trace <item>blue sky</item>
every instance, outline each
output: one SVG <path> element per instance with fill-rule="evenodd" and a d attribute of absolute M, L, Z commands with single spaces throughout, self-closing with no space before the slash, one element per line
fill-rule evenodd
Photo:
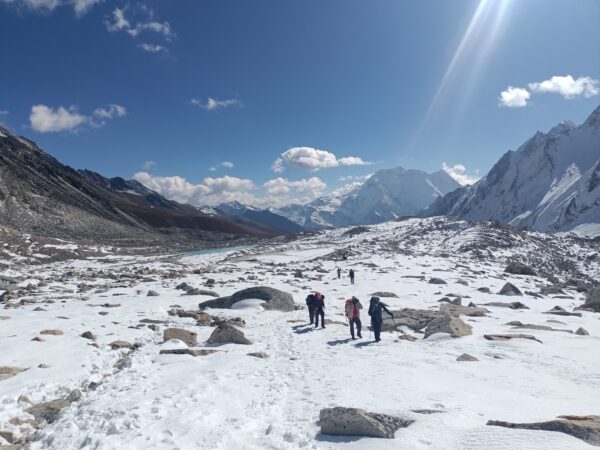
<path fill-rule="evenodd" d="M 45 150 L 74 168 L 88 168 L 109 176 L 135 177 L 173 199 L 200 204 L 236 199 L 267 205 L 307 200 L 343 186 L 381 168 L 399 166 L 433 171 L 459 164 L 456 175 L 483 176 L 506 150 L 514 149 L 530 136 L 565 119 L 581 122 L 600 102 L 598 80 L 600 76 L 600 2 L 593 0 L 406 0 L 321 0 L 291 1 L 165 0 L 130 2 L 106 0 L 0 0 L 0 37 L 3 66 L 0 72 L 0 122 L 35 141 Z"/>

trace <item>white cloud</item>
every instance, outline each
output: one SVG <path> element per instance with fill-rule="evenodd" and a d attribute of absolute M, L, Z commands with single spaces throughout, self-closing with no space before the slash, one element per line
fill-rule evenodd
<path fill-rule="evenodd" d="M 529 100 L 531 96 L 530 92 L 527 89 L 509 86 L 506 90 L 502 91 L 499 98 L 500 106 L 512 108 L 519 108 L 527 106 Z"/>
<path fill-rule="evenodd" d="M 63 131 L 75 131 L 81 126 L 86 124 L 95 127 L 100 127 L 106 124 L 106 121 L 116 117 L 123 117 L 126 113 L 126 109 L 120 105 L 112 104 L 105 108 L 98 108 L 89 116 L 79 113 L 77 107 L 73 106 L 66 108 L 62 106 L 55 108 L 40 104 L 32 107 L 29 119 L 31 128 L 35 131 L 42 133 L 58 132 Z"/>
<path fill-rule="evenodd" d="M 267 195 L 272 196 L 278 196 L 283 194 L 287 194 L 293 191 L 306 197 L 312 199 L 321 195 L 328 186 L 319 177 L 312 177 L 308 179 L 304 179 L 293 181 L 280 177 L 277 178 L 272 179 L 264 183 L 263 186 Z"/>
<path fill-rule="evenodd" d="M 128 19 L 125 14 L 128 7 L 122 8 L 117 7 L 112 11 L 112 15 L 109 19 L 105 20 L 105 24 L 108 31 L 113 32 L 118 32 L 123 31 L 135 38 L 143 34 L 153 34 L 158 35 L 164 40 L 168 42 L 177 37 L 168 21 L 159 22 L 154 19 L 154 11 L 150 8 L 140 3 L 136 7 L 129 11 L 134 17 L 134 19 Z M 138 44 L 138 47 L 144 51 L 151 53 L 167 52 L 169 50 L 163 45 L 148 42 Z"/>
<path fill-rule="evenodd" d="M 140 43 L 142 44 L 138 44 L 138 47 L 145 51 L 149 53 L 153 53 L 166 52 L 167 50 L 165 46 L 155 44 L 145 43 Z"/>
<path fill-rule="evenodd" d="M 369 173 L 365 175 L 350 175 L 340 176 L 338 179 L 343 182 L 354 182 L 358 181 L 359 182 L 363 182 L 365 181 L 373 175 L 373 173 Z"/>
<path fill-rule="evenodd" d="M 444 161 L 443 165 L 442 170 L 446 172 L 447 174 L 461 185 L 464 186 L 473 184 L 479 180 L 479 177 L 470 175 L 468 174 L 465 166 L 461 164 L 456 164 L 452 166 L 448 166 Z"/>
<path fill-rule="evenodd" d="M 200 108 L 210 111 L 214 110 L 227 108 L 232 107 L 242 107 L 243 103 L 237 99 L 233 99 L 219 100 L 209 97 L 206 102 L 193 98 L 189 100 L 189 103 Z"/>
<path fill-rule="evenodd" d="M 0 0 L 2 2 L 31 10 L 37 12 L 51 12 L 61 6 L 71 6 L 78 17 L 86 13 L 95 5 L 102 2 L 104 0 Z"/>
<path fill-rule="evenodd" d="M 142 168 L 146 171 L 151 170 L 157 166 L 157 164 L 156 162 L 152 160 L 149 160 L 142 163 Z"/>
<path fill-rule="evenodd" d="M 325 150 L 321 150 L 310 147 L 295 147 L 289 149 L 282 153 L 280 157 L 273 164 L 271 169 L 275 172 L 282 172 L 284 169 L 283 162 L 310 171 L 317 171 L 322 169 L 340 166 L 344 166 L 365 165 L 370 163 L 364 161 L 359 157 L 354 156 L 338 158 L 331 152 Z"/>
<path fill-rule="evenodd" d="M 0 110 L 0 116 L 4 116 L 9 114 L 9 111 L 7 110 Z"/>
<path fill-rule="evenodd" d="M 575 79 L 570 75 L 565 76 L 554 76 L 547 80 L 540 82 L 530 83 L 528 88 L 532 91 L 538 93 L 556 93 L 567 99 L 571 99 L 582 95 L 587 98 L 600 94 L 600 89 L 598 80 L 593 79 L 588 76 L 582 77 Z"/>
<path fill-rule="evenodd" d="M 230 169 L 234 167 L 234 164 L 231 162 L 227 161 L 223 161 L 223 162 L 209 168 L 210 171 L 215 171 L 220 167 L 227 168 L 225 169 Z"/>

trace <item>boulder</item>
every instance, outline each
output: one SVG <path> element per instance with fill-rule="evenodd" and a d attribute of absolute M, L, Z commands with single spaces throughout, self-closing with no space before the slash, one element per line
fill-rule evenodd
<path fill-rule="evenodd" d="M 45 335 L 55 335 L 55 336 L 64 334 L 63 331 L 56 329 L 50 329 L 46 330 L 42 330 L 40 333 L 40 334 Z"/>
<path fill-rule="evenodd" d="M 486 340 L 495 341 L 505 341 L 513 339 L 526 339 L 533 340 L 537 342 L 542 343 L 543 342 L 532 335 L 518 334 L 485 334 L 484 337 Z"/>
<path fill-rule="evenodd" d="M 524 295 L 522 293 L 516 286 L 509 282 L 507 282 L 501 289 L 501 290 L 497 293 L 501 295 L 514 296 L 520 296 Z"/>
<path fill-rule="evenodd" d="M 55 421 L 59 414 L 62 409 L 69 406 L 70 402 L 65 399 L 56 399 L 51 401 L 40 403 L 30 407 L 25 411 L 33 416 L 37 422 L 43 422 L 51 423 Z"/>
<path fill-rule="evenodd" d="M 516 274 L 518 275 L 537 276 L 537 273 L 530 267 L 523 263 L 514 261 L 516 262 L 510 262 L 507 266 L 504 271 L 506 273 Z"/>
<path fill-rule="evenodd" d="M 114 341 L 109 344 L 111 348 L 111 349 L 115 350 L 122 349 L 128 349 L 132 350 L 134 349 L 134 345 L 129 342 L 120 340 L 116 340 L 118 341 Z"/>
<path fill-rule="evenodd" d="M 526 423 L 515 423 L 492 420 L 488 421 L 486 425 L 517 429 L 522 429 L 548 431 L 561 432 L 578 438 L 591 445 L 600 446 L 600 416 L 558 416 L 557 419 L 544 422 Z"/>
<path fill-rule="evenodd" d="M 444 280 L 440 278 L 433 277 L 429 280 L 429 284 L 448 284 Z"/>
<path fill-rule="evenodd" d="M 520 302 L 512 302 L 508 303 L 502 302 L 491 302 L 483 304 L 486 306 L 503 307 L 513 309 L 530 309 L 526 305 Z"/>
<path fill-rule="evenodd" d="M 269 287 L 261 286 L 244 289 L 229 296 L 206 301 L 199 304 L 200 309 L 208 308 L 229 309 L 236 303 L 243 300 L 252 299 L 257 299 L 265 301 L 261 305 L 265 310 L 292 311 L 296 310 L 296 306 L 292 295 L 283 291 Z"/>
<path fill-rule="evenodd" d="M 193 332 L 184 329 L 176 328 L 166 328 L 163 333 L 163 340 L 166 341 L 173 339 L 179 340 L 183 342 L 190 347 L 197 345 L 197 333 Z"/>
<path fill-rule="evenodd" d="M 477 358 L 468 354 L 464 353 L 455 360 L 463 362 L 479 361 Z"/>
<path fill-rule="evenodd" d="M 159 354 L 173 354 L 182 355 L 180 354 L 190 355 L 194 357 L 201 356 L 206 356 L 213 353 L 220 352 L 220 350 L 209 349 L 187 348 L 181 349 L 166 349 L 160 350 Z"/>
<path fill-rule="evenodd" d="M 90 331 L 87 331 L 83 333 L 82 332 L 81 337 L 82 337 L 86 339 L 92 340 L 96 340 L 96 336 Z"/>
<path fill-rule="evenodd" d="M 379 413 L 370 413 L 360 409 L 352 408 L 336 407 L 334 408 L 326 408 L 321 410 L 319 420 L 321 428 L 321 434 L 327 435 L 348 436 L 358 436 L 393 439 L 395 432 L 400 428 L 404 428 L 415 422 L 412 420 Z"/>
<path fill-rule="evenodd" d="M 524 324 L 519 321 L 512 321 L 505 324 L 511 326 L 515 329 L 528 329 L 548 331 L 554 331 L 572 333 L 572 330 L 555 329 L 549 326 L 532 324 Z"/>
<path fill-rule="evenodd" d="M 253 343 L 245 337 L 244 333 L 233 326 L 226 323 L 222 323 L 216 328 L 210 336 L 207 342 L 211 344 L 225 344 L 230 343 L 246 345 L 250 345 Z"/>
<path fill-rule="evenodd" d="M 251 352 L 246 355 L 258 358 L 263 359 L 269 358 L 269 355 L 267 353 L 263 352 Z"/>
<path fill-rule="evenodd" d="M 589 335 L 589 332 L 583 328 L 581 327 L 579 327 L 575 332 L 576 335 L 587 336 Z"/>
<path fill-rule="evenodd" d="M 150 297 L 159 296 L 159 293 L 153 290 L 149 290 L 147 293 L 147 296 Z"/>
<path fill-rule="evenodd" d="M 600 312 L 600 286 L 587 290 L 586 299 L 583 305 L 575 309 L 581 309 L 596 312 Z"/>
<path fill-rule="evenodd" d="M 548 314 L 564 316 L 573 316 L 582 317 L 582 313 L 576 312 L 569 312 L 567 311 L 563 308 L 557 305 L 550 310 L 543 313 Z"/>
<path fill-rule="evenodd" d="M 481 317 L 485 316 L 488 311 L 484 308 L 479 307 L 465 306 L 450 304 L 441 304 L 440 307 L 440 311 L 448 315 L 456 316 L 463 315 L 471 317 Z"/>
<path fill-rule="evenodd" d="M 27 369 L 20 368 L 11 366 L 0 366 L 0 381 L 7 380 L 5 379 L 11 378 L 22 372 L 26 371 Z"/>
<path fill-rule="evenodd" d="M 466 336 L 472 334 L 472 327 L 464 322 L 457 316 L 444 315 L 444 316 L 434 319 L 428 323 L 425 329 L 425 339 L 436 333 L 448 333 L 452 338 Z"/>
<path fill-rule="evenodd" d="M 372 297 L 375 296 L 375 297 L 386 298 L 398 298 L 398 295 L 393 292 L 383 291 L 377 291 L 369 295 Z"/>
<path fill-rule="evenodd" d="M 487 294 L 491 293 L 490 289 L 487 287 L 481 287 L 477 289 L 480 292 L 485 293 L 489 293 Z"/>

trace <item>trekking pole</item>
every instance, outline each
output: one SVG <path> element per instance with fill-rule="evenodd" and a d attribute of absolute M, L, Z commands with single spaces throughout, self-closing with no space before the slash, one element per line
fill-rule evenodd
<path fill-rule="evenodd" d="M 394 317 L 392 314 L 392 319 L 394 327 L 395 330 L 397 335 L 398 341 L 400 341 L 400 336 L 398 331 L 397 328 Z"/>

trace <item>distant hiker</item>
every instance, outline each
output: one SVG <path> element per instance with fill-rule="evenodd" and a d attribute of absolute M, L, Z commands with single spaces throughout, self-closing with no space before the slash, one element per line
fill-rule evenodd
<path fill-rule="evenodd" d="M 314 296 L 315 300 L 315 328 L 319 327 L 319 316 L 321 319 L 321 328 L 325 328 L 324 318 L 325 314 L 324 312 L 325 306 L 324 302 L 325 296 L 319 292 L 315 292 Z"/>
<path fill-rule="evenodd" d="M 341 277 L 341 273 L 342 271 L 340 267 L 338 267 L 337 270 L 337 276 L 339 280 Z"/>
<path fill-rule="evenodd" d="M 358 338 L 362 338 L 361 329 L 360 310 L 364 308 L 359 299 L 353 296 L 351 299 L 347 299 L 345 305 L 345 314 L 347 318 L 348 318 L 351 336 L 353 340 L 356 339 L 354 330 L 356 325 L 356 327 Z"/>
<path fill-rule="evenodd" d="M 352 285 L 353 283 L 354 285 L 355 273 L 353 269 L 352 269 L 350 269 L 349 272 L 349 277 Z"/>
<path fill-rule="evenodd" d="M 347 252 L 344 252 L 342 256 L 343 260 L 347 260 Z"/>
<path fill-rule="evenodd" d="M 315 319 L 316 301 L 315 294 L 309 294 L 306 298 L 306 303 L 309 313 L 310 324 L 312 325 L 313 324 Z"/>
<path fill-rule="evenodd" d="M 388 309 L 386 305 L 380 301 L 379 297 L 371 297 L 368 313 L 371 318 L 371 323 L 373 331 L 375 335 L 375 341 L 378 342 L 380 341 L 380 334 L 383 322 L 382 313 L 383 310 L 393 317 L 393 315 Z"/>

